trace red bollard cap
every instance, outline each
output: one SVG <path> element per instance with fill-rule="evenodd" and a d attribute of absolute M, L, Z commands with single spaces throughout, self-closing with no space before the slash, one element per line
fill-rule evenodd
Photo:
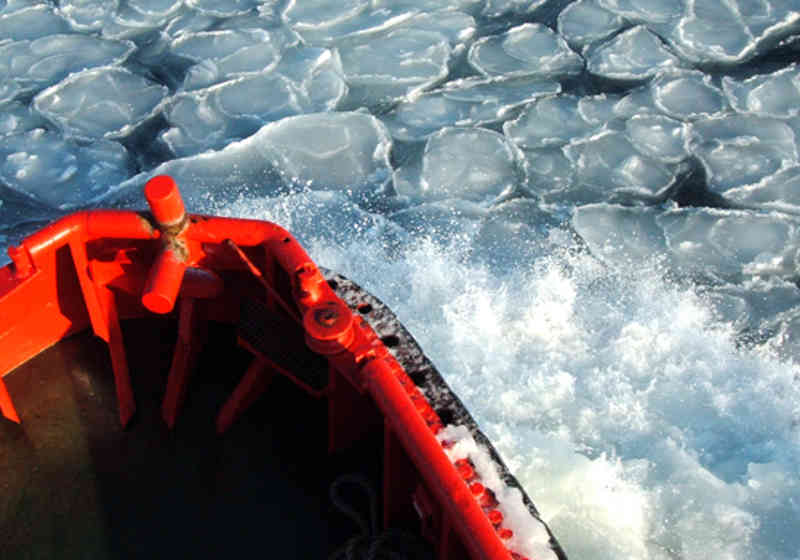
<path fill-rule="evenodd" d="M 352 314 L 344 304 L 338 301 L 324 301 L 308 309 L 303 317 L 303 323 L 306 333 L 306 342 L 313 351 L 325 355 L 331 355 L 345 350 L 352 342 L 355 335 L 353 326 L 354 324 Z"/>
<path fill-rule="evenodd" d="M 159 224 L 166 227 L 174 226 L 180 223 L 185 217 L 185 207 L 176 183 L 169 175 L 160 175 L 154 177 L 147 182 L 145 186 L 145 195 L 154 217 Z"/>

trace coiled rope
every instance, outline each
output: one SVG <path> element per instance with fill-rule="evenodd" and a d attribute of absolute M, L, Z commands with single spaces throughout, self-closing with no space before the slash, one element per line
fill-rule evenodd
<path fill-rule="evenodd" d="M 339 477 L 331 485 L 329 493 L 333 505 L 343 514 L 356 523 L 360 532 L 349 539 L 338 549 L 329 556 L 329 560 L 417 560 L 431 557 L 431 551 L 417 536 L 402 530 L 388 529 L 378 533 L 378 501 L 376 492 L 370 482 L 363 475 L 347 474 Z M 368 520 L 341 496 L 341 488 L 346 485 L 351 485 L 359 489 L 367 496 L 369 503 L 369 515 Z"/>

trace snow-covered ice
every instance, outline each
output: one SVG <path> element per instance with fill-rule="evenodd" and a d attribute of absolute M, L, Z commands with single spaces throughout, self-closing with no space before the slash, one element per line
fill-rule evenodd
<path fill-rule="evenodd" d="M 469 49 L 469 62 L 477 71 L 489 76 L 536 76 L 541 78 L 562 77 L 578 74 L 583 68 L 583 59 L 569 47 L 564 39 L 542 24 L 525 24 L 513 28 L 501 35 L 485 37 L 479 40 Z"/>
<path fill-rule="evenodd" d="M 525 177 L 520 152 L 500 134 L 482 129 L 458 127 L 445 127 L 428 138 L 420 164 L 419 175 L 407 177 L 405 181 L 395 181 L 395 187 L 399 194 L 413 199 L 430 200 L 454 197 L 477 201 L 491 200 L 524 186 Z"/>
<path fill-rule="evenodd" d="M 42 37 L 33 41 L 16 41 L 0 46 L 0 76 L 1 80 L 0 103 L 28 94 L 39 91 L 63 79 L 71 73 L 98 66 L 121 64 L 135 49 L 133 42 L 106 40 L 92 36 L 75 34 L 56 34 Z"/>
<path fill-rule="evenodd" d="M 445 126 L 467 126 L 484 125 L 503 121 L 512 115 L 512 111 L 543 96 L 560 92 L 561 86 L 557 81 L 537 78 L 499 79 L 487 79 L 467 78 L 449 82 L 443 87 L 398 103 L 383 119 L 395 139 L 406 141 L 422 140 L 434 132 Z"/>
<path fill-rule="evenodd" d="M 606 10 L 595 0 L 579 0 L 568 5 L 558 16 L 558 31 L 567 41 L 571 45 L 579 51 L 595 42 L 605 39 L 624 27 L 625 21 L 619 14 Z"/>
<path fill-rule="evenodd" d="M 273 220 L 290 229 L 319 263 L 348 275 L 392 307 L 482 426 L 572 559 L 700 560 L 705 558 L 795 560 L 800 549 L 800 288 L 800 72 L 798 68 L 800 5 L 793 0 L 0 0 L 0 246 L 15 243 L 36 225 L 72 209 L 104 203 L 142 207 L 141 186 L 157 172 L 174 175 L 191 210 Z M 535 526 L 513 542 L 531 552 L 540 543 Z M 459 449 L 480 462 L 480 450 L 465 438 Z"/>
<path fill-rule="evenodd" d="M 644 26 L 637 26 L 616 36 L 608 42 L 600 44 L 586 53 L 587 61 L 587 70 L 592 73 L 612 80 L 629 81 L 644 80 L 654 76 L 661 71 L 679 67 L 681 63 L 679 59 L 665 47 L 661 39 Z"/>
<path fill-rule="evenodd" d="M 0 137 L 0 180 L 11 189 L 55 209 L 72 209 L 84 204 L 91 203 L 108 195 L 112 188 L 130 175 L 132 164 L 128 151 L 119 143 L 101 139 L 86 145 L 80 145 L 55 133 L 50 133 L 40 128 L 27 132 Z"/>
<path fill-rule="evenodd" d="M 119 138 L 127 135 L 155 114 L 157 108 L 166 96 L 167 87 L 120 67 L 107 66 L 72 74 L 57 84 L 39 93 L 34 99 L 33 105 L 36 111 L 55 124 L 68 136 L 88 139 L 103 138 Z"/>

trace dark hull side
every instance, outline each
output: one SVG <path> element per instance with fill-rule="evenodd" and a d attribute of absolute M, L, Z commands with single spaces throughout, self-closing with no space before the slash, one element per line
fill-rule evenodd
<path fill-rule="evenodd" d="M 388 306 L 352 281 L 341 275 L 322 268 L 324 275 L 338 296 L 356 311 L 365 302 L 369 304 L 370 311 L 361 314 L 388 347 L 390 351 L 416 384 L 422 390 L 445 425 L 451 424 L 467 427 L 477 443 L 488 451 L 504 483 L 509 487 L 517 489 L 521 492 L 523 501 L 532 517 L 541 521 L 540 515 L 534 504 L 518 481 L 511 473 L 488 438 L 480 429 L 478 425 L 462 402 L 446 383 L 434 365 L 427 357 L 417 342 L 402 324 Z M 567 560 L 566 555 L 555 537 L 545 524 L 551 540 L 551 547 L 560 560 Z"/>
<path fill-rule="evenodd" d="M 137 417 L 127 430 L 120 429 L 115 404 L 115 389 L 106 345 L 86 331 L 64 340 L 10 373 L 5 379 L 25 423 L 0 422 L 0 528 L 0 557 L 7 558 L 218 558 L 261 550 L 270 557 L 324 559 L 361 534 L 355 523 L 337 509 L 330 496 L 331 485 L 340 477 L 355 475 L 369 481 L 374 490 L 382 488 L 384 434 L 375 409 L 358 444 L 330 456 L 327 451 L 327 410 L 325 402 L 299 389 L 287 377 L 277 376 L 267 391 L 223 437 L 214 436 L 214 418 L 246 368 L 252 355 L 237 345 L 237 338 L 256 340 L 245 320 L 234 326 L 213 322 L 179 420 L 172 431 L 162 422 L 159 410 L 177 334 L 175 318 L 147 318 L 122 322 L 136 383 Z M 506 485 L 519 489 L 532 516 L 539 518 L 537 510 L 456 395 L 449 388 L 413 338 L 385 304 L 343 276 L 323 269 L 323 273 L 336 294 L 369 323 L 422 391 L 445 423 L 467 426 L 475 439 L 489 451 Z M 412 547 L 415 558 L 435 557 L 432 549 L 425 543 L 419 526 L 411 522 L 399 527 L 420 537 L 395 547 Z M 368 519 L 370 505 L 356 489 L 350 489 L 352 504 Z M 553 537 L 551 544 L 560 559 L 567 558 Z"/>
<path fill-rule="evenodd" d="M 286 229 L 269 222 L 187 214 L 174 180 L 157 175 L 144 188 L 150 211 L 96 210 L 71 213 L 8 249 L 13 264 L 0 269 L 0 376 L 0 436 L 0 557 L 218 557 L 242 550 L 286 557 L 349 556 L 357 549 L 377 559 L 380 547 L 415 558 L 491 560 L 565 560 L 563 551 L 489 441 L 407 331 L 385 305 L 343 277 L 320 269 Z"/>

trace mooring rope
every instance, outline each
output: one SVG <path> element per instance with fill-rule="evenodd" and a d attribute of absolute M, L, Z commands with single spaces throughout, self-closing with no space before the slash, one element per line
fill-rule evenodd
<path fill-rule="evenodd" d="M 388 529 L 378 533 L 378 502 L 377 495 L 370 481 L 363 476 L 355 474 L 347 474 L 339 477 L 332 483 L 329 493 L 331 501 L 338 510 L 353 521 L 359 527 L 360 532 L 347 540 L 345 544 L 330 555 L 328 560 L 417 560 L 430 557 L 430 553 L 417 536 L 402 530 Z M 341 486 L 349 484 L 362 490 L 369 500 L 369 516 L 368 520 L 340 495 Z"/>

